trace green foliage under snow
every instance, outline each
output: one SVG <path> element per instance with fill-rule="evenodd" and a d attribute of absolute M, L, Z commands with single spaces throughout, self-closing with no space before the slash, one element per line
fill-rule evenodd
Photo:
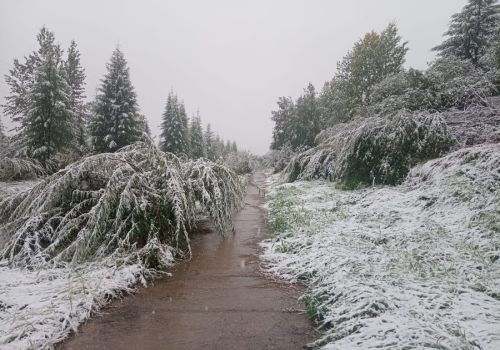
<path fill-rule="evenodd" d="M 189 231 L 195 228 L 197 214 L 200 209 L 209 216 L 220 231 L 224 232 L 230 223 L 231 212 L 241 203 L 242 187 L 237 176 L 223 166 L 202 160 L 183 163 L 174 155 L 162 152 L 149 143 L 137 143 L 126 147 L 113 154 L 106 153 L 88 157 L 72 164 L 41 182 L 29 191 L 5 199 L 0 202 L 0 236 L 7 242 L 1 254 L 11 265 L 32 267 L 55 266 L 95 260 L 113 255 L 118 260 L 133 263 L 139 261 L 151 267 L 163 267 L 162 257 L 167 257 L 166 251 L 172 249 L 179 254 L 189 249 Z"/>
<path fill-rule="evenodd" d="M 288 182 L 324 178 L 333 181 L 340 180 L 346 187 L 353 187 L 363 183 L 395 184 L 401 181 L 407 174 L 410 168 L 419 161 L 437 157 L 449 150 L 453 142 L 452 138 L 444 121 L 439 115 L 402 113 L 390 118 L 369 118 L 362 121 L 356 120 L 322 132 L 317 139 L 320 145 L 296 156 L 284 170 L 283 179 Z"/>
<path fill-rule="evenodd" d="M 33 179 L 42 176 L 46 174 L 46 170 L 37 160 L 25 158 L 14 158 L 4 157 L 0 159 L 0 181 L 11 181 Z"/>

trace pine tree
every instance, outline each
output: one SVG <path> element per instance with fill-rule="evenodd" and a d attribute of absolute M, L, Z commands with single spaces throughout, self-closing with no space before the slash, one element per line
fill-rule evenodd
<path fill-rule="evenodd" d="M 213 131 L 211 129 L 211 125 L 207 123 L 206 129 L 204 135 L 204 141 L 206 149 L 206 155 L 208 159 L 213 161 L 217 159 L 216 151 L 216 147 L 214 137 Z"/>
<path fill-rule="evenodd" d="M 451 55 L 462 59 L 471 60 L 474 64 L 478 64 L 480 59 L 486 52 L 499 26 L 500 20 L 500 6 L 497 0 L 469 0 L 468 4 L 463 8 L 461 12 L 457 13 L 452 16 L 448 31 L 444 34 L 447 38 L 443 43 L 433 48 L 433 50 L 438 52 L 440 56 L 447 56 Z"/>
<path fill-rule="evenodd" d="M 74 135 L 72 131 L 70 101 L 70 91 L 66 78 L 62 56 L 63 52 L 59 45 L 55 43 L 54 33 L 43 27 L 37 37 L 37 41 L 39 45 L 39 49 L 28 56 L 23 64 L 14 59 L 14 66 L 6 77 L 6 81 L 10 88 L 11 94 L 6 98 L 7 102 L 4 108 L 5 113 L 11 116 L 12 120 L 18 124 L 15 136 L 26 151 L 27 155 L 38 159 L 44 164 L 58 153 L 66 151 L 73 143 Z"/>
<path fill-rule="evenodd" d="M 191 120 L 190 130 L 189 134 L 190 138 L 190 154 L 193 159 L 196 159 L 206 157 L 203 133 L 201 119 L 198 112 Z"/>
<path fill-rule="evenodd" d="M 214 153 L 214 160 L 219 160 L 219 159 L 224 157 L 224 140 L 218 135 L 216 135 L 213 145 Z"/>
<path fill-rule="evenodd" d="M 107 65 L 107 73 L 102 80 L 96 100 L 95 111 L 90 123 L 90 133 L 94 150 L 98 152 L 113 152 L 124 146 L 128 145 L 141 139 L 143 130 L 138 115 L 138 108 L 136 94 L 130 80 L 129 70 L 126 59 L 120 49 L 116 48 L 111 57 L 110 61 Z"/>
<path fill-rule="evenodd" d="M 226 156 L 233 152 L 232 151 L 231 143 L 228 139 L 224 147 L 224 156 Z"/>
<path fill-rule="evenodd" d="M 183 134 L 182 141 L 183 151 L 186 155 L 190 153 L 190 144 L 189 139 L 190 141 L 189 130 L 189 119 L 186 112 L 184 103 L 182 100 L 179 105 L 179 111 L 181 116 L 182 122 L 182 130 Z"/>
<path fill-rule="evenodd" d="M 84 100 L 85 96 L 85 80 L 86 76 L 83 68 L 80 62 L 80 53 L 75 42 L 76 41 L 71 41 L 64 67 L 66 77 L 70 90 L 70 109 L 73 115 L 72 126 L 73 124 L 76 146 L 80 151 L 84 149 L 86 145 L 86 139 L 85 116 L 86 113 Z"/>
<path fill-rule="evenodd" d="M 183 104 L 178 102 L 178 97 L 171 91 L 168 96 L 161 126 L 161 133 L 160 148 L 165 152 L 170 152 L 178 155 L 182 154 L 186 154 L 187 148 L 187 118 Z"/>
<path fill-rule="evenodd" d="M 236 143 L 237 142 L 233 141 L 231 147 L 233 153 L 237 153 L 238 152 L 238 148 Z"/>
<path fill-rule="evenodd" d="M 22 126 L 14 128 L 19 134 L 22 130 L 23 120 L 31 109 L 30 92 L 34 83 L 35 76 L 34 72 L 40 61 L 39 53 L 35 51 L 25 58 L 25 62 L 21 63 L 18 59 L 14 59 L 13 68 L 9 70 L 9 74 L 5 76 L 6 83 L 9 85 L 10 91 L 10 95 L 6 96 L 6 104 L 2 106 L 4 108 L 5 114 L 10 116 L 15 123 Z M 37 40 L 40 38 L 37 35 Z"/>

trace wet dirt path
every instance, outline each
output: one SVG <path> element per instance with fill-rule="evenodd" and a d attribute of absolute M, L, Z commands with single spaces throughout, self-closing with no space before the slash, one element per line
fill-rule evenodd
<path fill-rule="evenodd" d="M 306 315 L 298 311 L 304 308 L 297 300 L 298 290 L 292 286 L 273 282 L 263 277 L 259 267 L 257 243 L 268 235 L 265 220 L 265 213 L 259 206 L 263 202 L 254 183 L 262 187 L 264 175 L 257 172 L 249 184 L 244 207 L 234 218 L 235 235 L 224 240 L 208 226 L 192 238 L 193 257 L 190 261 L 182 262 L 172 269 L 172 277 L 156 280 L 153 286 L 141 290 L 136 294 L 114 302 L 101 313 L 80 328 L 78 333 L 60 345 L 60 349 L 166 349 L 178 350 L 205 349 L 209 350 L 234 349 L 301 349 L 314 338 L 312 326 Z"/>

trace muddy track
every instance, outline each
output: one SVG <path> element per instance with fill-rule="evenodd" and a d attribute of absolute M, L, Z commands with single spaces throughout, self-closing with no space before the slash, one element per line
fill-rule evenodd
<path fill-rule="evenodd" d="M 298 290 L 292 286 L 271 281 L 263 277 L 259 267 L 257 243 L 268 235 L 264 212 L 259 206 L 263 201 L 259 194 L 264 178 L 263 174 L 257 172 L 250 183 L 244 200 L 245 206 L 234 217 L 235 235 L 223 240 L 208 224 L 193 237 L 192 245 L 193 257 L 190 261 L 182 262 L 172 269 L 172 277 L 155 281 L 154 286 L 140 290 L 137 294 L 114 302 L 101 313 L 80 328 L 78 333 L 60 345 L 59 349 L 171 349 L 176 350 L 205 349 L 209 350 L 232 349 L 301 349 L 309 342 L 313 340 L 314 332 L 310 322 L 303 312 L 303 305 L 297 302 Z"/>

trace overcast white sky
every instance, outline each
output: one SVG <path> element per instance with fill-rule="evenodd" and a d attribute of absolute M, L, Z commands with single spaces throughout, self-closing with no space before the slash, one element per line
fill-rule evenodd
<path fill-rule="evenodd" d="M 320 90 L 324 82 L 334 75 L 337 62 L 364 33 L 373 29 L 381 30 L 391 21 L 396 21 L 405 40 L 410 41 L 407 65 L 422 69 L 433 57 L 430 48 L 441 42 L 442 33 L 446 30 L 450 16 L 464 6 L 466 0 L 236 0 L 185 1 L 63 0 L 0 0 L 0 76 L 7 73 L 14 57 L 20 58 L 36 48 L 36 35 L 43 24 L 56 33 L 57 40 L 66 48 L 72 38 L 76 40 L 82 54 L 82 63 L 87 73 L 87 96 L 93 97 L 113 49 L 119 44 L 129 62 L 132 81 L 136 89 L 141 110 L 147 116 L 154 135 L 158 133 L 158 128 L 168 92 L 173 88 L 184 101 L 189 115 L 199 109 L 204 123 L 211 123 L 214 129 L 225 139 L 236 140 L 240 147 L 262 154 L 268 150 L 272 131 L 271 113 L 279 96 L 298 97 L 309 81 Z M 0 103 L 9 91 L 4 79 L 0 79 Z M 9 121 L 3 118 L 4 125 L 9 126 Z"/>

